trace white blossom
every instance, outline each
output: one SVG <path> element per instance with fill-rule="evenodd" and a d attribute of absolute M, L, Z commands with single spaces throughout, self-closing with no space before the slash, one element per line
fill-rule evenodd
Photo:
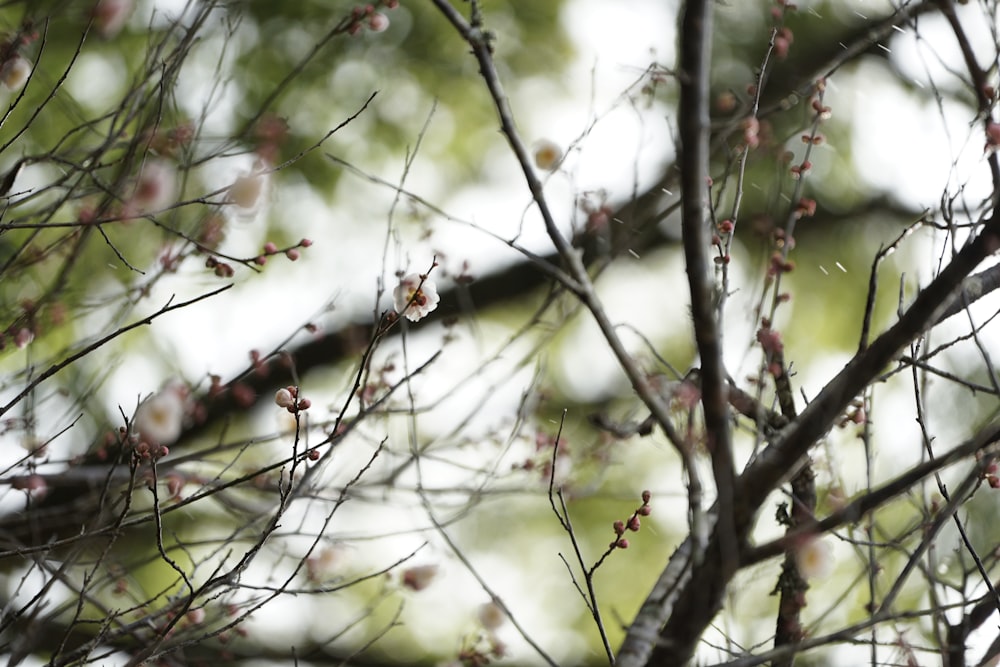
<path fill-rule="evenodd" d="M 546 139 L 543 139 L 536 142 L 533 147 L 535 165 L 541 169 L 548 171 L 552 171 L 557 168 L 563 156 L 562 149 L 558 144 Z"/>
<path fill-rule="evenodd" d="M 394 305 L 396 312 L 415 322 L 423 318 L 436 309 L 440 299 L 435 285 L 428 277 L 417 274 L 409 274 L 403 278 L 393 292 Z"/>
<path fill-rule="evenodd" d="M 264 180 L 263 176 L 259 174 L 240 175 L 228 189 L 228 201 L 234 204 L 241 209 L 251 209 L 256 206 L 263 190 Z"/>
<path fill-rule="evenodd" d="M 806 579 L 821 579 L 829 576 L 833 568 L 832 548 L 828 542 L 818 537 L 812 537 L 805 540 L 796 550 L 796 560 L 801 576 Z"/>
<path fill-rule="evenodd" d="M 494 631 L 503 625 L 506 619 L 506 614 L 497 603 L 491 601 L 481 605 L 478 610 L 478 618 L 484 629 L 488 631 Z"/>
<path fill-rule="evenodd" d="M 156 393 L 141 404 L 135 413 L 134 422 L 135 429 L 143 440 L 151 444 L 164 445 L 170 445 L 178 439 L 182 431 L 185 408 L 184 398 L 181 391 L 176 387 L 167 387 Z"/>
<path fill-rule="evenodd" d="M 9 90 L 13 92 L 21 89 L 27 81 L 32 71 L 32 65 L 27 59 L 19 55 L 15 55 L 0 66 L 0 83 Z"/>

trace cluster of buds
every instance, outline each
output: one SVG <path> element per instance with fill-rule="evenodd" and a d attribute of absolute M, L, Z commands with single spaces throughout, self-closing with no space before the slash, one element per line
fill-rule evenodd
<path fill-rule="evenodd" d="M 252 260 L 258 265 L 262 266 L 266 264 L 268 257 L 283 253 L 289 261 L 297 261 L 301 256 L 300 248 L 309 248 L 313 243 L 310 239 L 304 238 L 295 245 L 285 248 L 279 248 L 274 242 L 266 242 L 263 247 L 261 254 Z"/>
<path fill-rule="evenodd" d="M 756 334 L 756 339 L 760 344 L 765 353 L 769 356 L 783 352 L 783 344 L 780 333 L 772 328 L 771 321 L 765 317 L 761 321 L 761 327 Z"/>
<path fill-rule="evenodd" d="M 206 268 L 212 269 L 216 276 L 224 278 L 230 278 L 234 276 L 235 271 L 231 264 L 219 260 L 213 256 L 209 256 L 206 260 Z"/>
<path fill-rule="evenodd" d="M 365 29 L 376 33 L 385 31 L 389 27 L 390 23 L 389 18 L 383 13 L 376 11 L 375 5 L 370 4 L 353 8 L 351 15 L 350 23 L 347 28 L 347 32 L 352 35 L 356 35 Z M 399 6 L 398 0 L 382 0 L 379 4 L 388 9 L 394 9 Z"/>
<path fill-rule="evenodd" d="M 832 115 L 832 111 L 831 107 L 823 105 L 822 101 L 820 99 L 816 99 L 810 104 L 815 113 L 818 120 L 824 121 L 830 119 Z M 824 84 L 821 82 L 817 84 L 818 89 L 823 90 Z"/>
<path fill-rule="evenodd" d="M 815 215 L 817 204 L 815 200 L 810 198 L 803 198 L 805 197 L 799 199 L 794 212 L 795 218 L 811 217 Z"/>
<path fill-rule="evenodd" d="M 731 257 L 725 250 L 723 239 L 724 236 L 730 236 L 734 233 L 735 227 L 735 223 L 730 219 L 725 219 L 717 224 L 715 230 L 710 239 L 710 245 L 718 249 L 720 253 L 714 257 L 714 262 L 718 265 L 726 265 L 730 263 Z"/>
<path fill-rule="evenodd" d="M 166 445 L 151 444 L 144 441 L 139 441 L 133 449 L 133 455 L 139 459 L 145 461 L 161 459 L 169 455 L 170 451 Z"/>
<path fill-rule="evenodd" d="M 797 180 L 808 174 L 812 167 L 811 161 L 807 160 L 803 160 L 802 163 L 790 167 L 790 172 L 794 180 Z"/>
<path fill-rule="evenodd" d="M 299 388 L 290 384 L 289 386 L 277 390 L 274 401 L 277 406 L 285 409 L 292 414 L 307 410 L 311 407 L 311 400 L 304 398 L 299 398 Z"/>
<path fill-rule="evenodd" d="M 788 273 L 794 270 L 795 264 L 792 260 L 788 260 L 781 252 L 777 251 L 771 255 L 768 271 L 768 277 L 772 278 L 782 273 Z"/>
<path fill-rule="evenodd" d="M 627 538 L 623 537 L 626 531 L 637 532 L 640 530 L 641 524 L 640 516 L 647 516 L 652 512 L 649 503 L 651 496 L 649 490 L 644 490 L 641 495 L 642 501 L 642 505 L 636 509 L 626 521 L 617 520 L 613 523 L 613 527 L 616 537 L 608 546 L 612 549 L 623 549 L 628 548 L 629 542 Z"/>

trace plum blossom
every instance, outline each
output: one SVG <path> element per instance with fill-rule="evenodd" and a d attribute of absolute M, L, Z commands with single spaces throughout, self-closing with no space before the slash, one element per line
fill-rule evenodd
<path fill-rule="evenodd" d="M 174 443 L 179 437 L 182 430 L 185 413 L 185 402 L 182 388 L 171 386 L 163 389 L 150 397 L 139 406 L 134 416 L 134 425 L 142 440 L 151 444 L 166 445 Z"/>
<path fill-rule="evenodd" d="M 538 168 L 549 171 L 554 171 L 558 166 L 563 157 L 562 148 L 557 144 L 547 139 L 543 139 L 536 142 L 533 147 L 533 154 L 535 163 Z"/>
<path fill-rule="evenodd" d="M 413 322 L 421 320 L 436 308 L 440 299 L 435 285 L 427 276 L 413 273 L 404 277 L 393 292 L 393 296 L 395 311 Z"/>
<path fill-rule="evenodd" d="M 278 407 L 284 408 L 288 408 L 295 405 L 295 399 L 290 390 L 286 388 L 277 389 L 275 396 L 275 402 Z"/>
<path fill-rule="evenodd" d="M 831 545 L 818 537 L 809 537 L 799 545 L 796 551 L 796 560 L 801 576 L 806 579 L 821 579 L 829 576 L 833 568 L 833 562 Z"/>
<path fill-rule="evenodd" d="M 272 168 L 268 162 L 261 159 L 256 159 L 250 173 L 243 173 L 237 176 L 235 181 L 227 188 L 225 202 L 234 205 L 236 215 L 242 218 L 247 218 L 256 215 L 267 202 L 270 185 Z"/>
<path fill-rule="evenodd" d="M 250 209 L 254 208 L 260 198 L 263 187 L 263 178 L 259 175 L 240 175 L 228 189 L 228 200 L 239 208 L 246 209 Z"/>
<path fill-rule="evenodd" d="M 502 608 L 495 602 L 490 601 L 479 606 L 478 613 L 478 618 L 484 629 L 488 631 L 494 631 L 503 625 L 506 619 L 506 615 Z"/>
<path fill-rule="evenodd" d="M 0 83 L 9 90 L 13 92 L 21 89 L 26 83 L 32 71 L 32 65 L 27 59 L 20 55 L 16 55 L 4 62 L 0 68 Z"/>

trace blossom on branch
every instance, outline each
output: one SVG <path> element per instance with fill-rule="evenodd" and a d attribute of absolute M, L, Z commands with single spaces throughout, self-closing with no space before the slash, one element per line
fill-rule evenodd
<path fill-rule="evenodd" d="M 27 59 L 19 55 L 15 55 L 4 62 L 0 68 L 0 82 L 5 87 L 12 92 L 20 90 L 26 83 L 32 72 L 32 65 Z"/>
<path fill-rule="evenodd" d="M 182 388 L 171 386 L 163 389 L 149 398 L 140 405 L 135 413 L 134 422 L 135 429 L 144 441 L 151 444 L 166 445 L 174 443 L 179 437 L 182 430 L 185 413 L 185 402 Z"/>
<path fill-rule="evenodd" d="M 806 579 L 822 579 L 830 576 L 833 569 L 833 558 L 831 544 L 817 536 L 811 536 L 800 544 L 796 550 L 796 560 L 801 576 Z"/>
<path fill-rule="evenodd" d="M 554 171 L 558 166 L 563 156 L 562 148 L 557 144 L 547 139 L 543 139 L 536 142 L 533 147 L 533 155 L 536 166 L 541 169 L 548 171 Z"/>
<path fill-rule="evenodd" d="M 436 308 L 440 299 L 435 285 L 426 275 L 416 274 L 409 274 L 403 278 L 393 292 L 394 307 L 396 312 L 404 316 L 411 321 L 415 322 L 421 320 Z"/>

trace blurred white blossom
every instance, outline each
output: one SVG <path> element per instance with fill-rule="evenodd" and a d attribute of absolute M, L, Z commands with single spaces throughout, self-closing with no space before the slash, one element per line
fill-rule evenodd
<path fill-rule="evenodd" d="M 533 147 L 534 159 L 536 166 L 541 169 L 549 171 L 555 170 L 558 166 L 563 156 L 562 149 L 558 144 L 546 139 L 543 139 L 536 142 Z"/>
<path fill-rule="evenodd" d="M 0 83 L 9 90 L 13 92 L 21 89 L 27 81 L 32 71 L 32 65 L 27 59 L 19 55 L 15 55 L 0 66 Z"/>
<path fill-rule="evenodd" d="M 490 631 L 496 630 L 503 625 L 506 619 L 506 615 L 497 603 L 491 601 L 483 604 L 479 607 L 478 616 L 480 622 L 485 630 Z"/>
<path fill-rule="evenodd" d="M 178 387 L 170 386 L 161 390 L 149 398 L 140 405 L 135 413 L 134 422 L 135 429 L 143 440 L 151 444 L 164 445 L 170 445 L 178 439 L 182 430 L 185 411 L 185 401 L 182 390 Z"/>
<path fill-rule="evenodd" d="M 832 548 L 828 542 L 818 537 L 810 537 L 801 544 L 796 551 L 796 559 L 800 574 L 806 579 L 821 579 L 829 576 L 833 568 Z"/>

